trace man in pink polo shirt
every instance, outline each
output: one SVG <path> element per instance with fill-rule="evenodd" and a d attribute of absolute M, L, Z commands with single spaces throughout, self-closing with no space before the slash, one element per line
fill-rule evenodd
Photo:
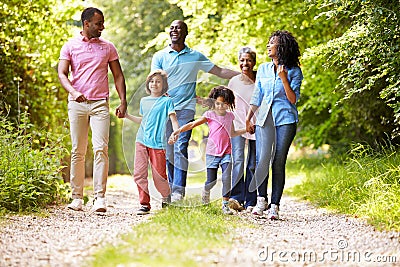
<path fill-rule="evenodd" d="M 105 196 L 109 165 L 108 158 L 109 126 L 110 128 L 109 99 L 108 66 L 113 74 L 114 81 L 121 103 L 116 110 L 116 116 L 123 119 L 127 108 L 125 79 L 120 65 L 116 47 L 110 42 L 99 37 L 104 29 L 104 17 L 101 10 L 91 7 L 83 11 L 81 18 L 83 29 L 78 36 L 68 41 L 61 49 L 58 68 L 58 76 L 62 86 L 69 92 L 68 101 L 68 115 L 70 123 L 70 133 L 72 142 L 70 180 L 71 184 L 73 201 L 69 204 L 67 208 L 78 211 L 82 209 L 83 190 L 85 170 L 85 158 L 88 140 L 89 126 L 92 133 L 92 142 L 94 158 L 93 171 L 94 202 L 93 209 L 98 212 L 106 212 L 106 206 Z M 67 77 L 71 68 L 71 78 Z"/>

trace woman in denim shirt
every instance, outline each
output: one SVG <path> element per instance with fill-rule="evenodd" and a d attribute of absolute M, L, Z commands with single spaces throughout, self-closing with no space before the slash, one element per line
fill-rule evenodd
<path fill-rule="evenodd" d="M 269 219 L 279 219 L 279 206 L 285 182 L 285 168 L 288 151 L 296 133 L 298 118 L 298 112 L 295 104 L 296 104 L 300 96 L 300 88 L 303 78 L 299 63 L 300 53 L 297 41 L 288 31 L 274 31 L 270 37 L 267 47 L 268 51 L 268 55 L 272 60 L 272 62 L 261 64 L 258 69 L 254 92 L 250 103 L 251 107 L 246 119 L 246 129 L 251 133 L 255 131 L 256 139 L 256 167 L 254 179 L 258 190 L 257 204 L 253 210 L 253 214 L 262 216 L 268 205 L 267 190 L 270 163 L 272 160 L 272 192 L 271 199 L 267 215 Z M 256 125 L 252 125 L 251 119 L 258 109 Z"/>

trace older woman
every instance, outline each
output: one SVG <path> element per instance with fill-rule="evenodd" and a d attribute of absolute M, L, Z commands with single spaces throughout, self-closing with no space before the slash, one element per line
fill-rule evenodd
<path fill-rule="evenodd" d="M 261 216 L 267 207 L 267 192 L 268 176 L 271 159 L 272 159 L 272 191 L 270 207 L 266 216 L 270 219 L 279 219 L 279 206 L 285 183 L 285 168 L 288 151 L 296 133 L 298 118 L 298 112 L 296 107 L 296 103 L 300 96 L 300 88 L 303 78 L 299 63 L 300 53 L 297 41 L 288 31 L 276 31 L 271 34 L 267 47 L 268 55 L 273 61 L 259 65 L 253 96 L 250 102 L 251 108 L 248 114 L 246 122 L 246 127 L 249 132 L 254 132 L 254 126 L 251 120 L 256 110 L 258 111 L 255 129 L 256 139 L 256 158 L 257 164 L 254 177 L 257 184 L 258 194 L 256 207 L 253 210 L 253 214 Z"/>
<path fill-rule="evenodd" d="M 253 178 L 256 162 L 255 138 L 254 134 L 248 133 L 232 138 L 232 157 L 233 161 L 232 178 L 232 187 L 230 203 L 230 208 L 240 211 L 244 209 L 251 211 L 256 204 L 257 194 L 255 186 L 250 189 L 250 182 Z M 246 127 L 246 116 L 250 108 L 250 100 L 254 90 L 254 84 L 256 77 L 256 73 L 253 69 L 256 63 L 256 53 L 250 47 L 242 47 L 239 51 L 238 55 L 239 65 L 242 73 L 233 77 L 229 82 L 228 87 L 234 92 L 236 101 L 235 117 L 234 123 L 235 129 L 240 129 Z M 247 152 L 246 171 L 244 174 L 245 160 L 245 152 L 246 142 L 248 148 Z"/>

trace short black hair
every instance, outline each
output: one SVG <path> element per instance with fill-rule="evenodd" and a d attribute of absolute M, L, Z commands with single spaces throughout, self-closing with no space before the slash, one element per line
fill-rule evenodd
<path fill-rule="evenodd" d="M 91 19 L 94 15 L 96 13 L 100 14 L 103 18 L 104 16 L 102 12 L 102 11 L 97 8 L 92 7 L 88 7 L 83 11 L 81 15 L 81 21 L 83 26 L 85 20 L 90 21 Z"/>

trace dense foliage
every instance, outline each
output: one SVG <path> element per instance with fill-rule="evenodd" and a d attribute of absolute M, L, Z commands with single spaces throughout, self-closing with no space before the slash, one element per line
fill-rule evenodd
<path fill-rule="evenodd" d="M 103 34 L 105 38 L 111 40 L 117 47 L 124 73 L 128 86 L 128 95 L 131 97 L 144 81 L 150 69 L 151 59 L 156 50 L 152 45 L 151 41 L 161 32 L 165 33 L 165 29 L 169 26 L 170 22 L 175 19 L 183 19 L 182 11 L 175 5 L 172 5 L 166 1 L 152 0 L 138 0 L 134 1 L 124 0 L 113 0 L 105 2 L 97 1 L 105 16 L 105 20 L 106 28 Z"/>
<path fill-rule="evenodd" d="M 319 45 L 307 49 L 303 60 L 317 81 L 311 76 L 303 91 L 308 91 L 310 85 L 311 93 L 305 93 L 305 98 L 302 102 L 302 118 L 305 131 L 302 135 L 307 144 L 313 143 L 317 145 L 325 142 L 332 143 L 347 143 L 351 141 L 364 141 L 374 146 L 390 138 L 394 144 L 399 142 L 398 137 L 400 133 L 399 75 L 400 67 L 399 61 L 400 27 L 398 23 L 400 14 L 400 5 L 399 1 L 376 0 L 372 1 L 325 1 L 308 1 L 312 7 L 325 7 L 329 10 L 318 15 L 329 20 L 339 18 L 351 20 L 351 24 L 342 35 Z M 326 89 L 323 82 L 323 76 L 331 79 L 333 87 Z M 322 68 L 315 68 L 315 65 L 323 66 L 325 71 L 321 73 L 316 73 Z"/>
<path fill-rule="evenodd" d="M 32 123 L 46 129 L 59 131 L 66 118 L 66 92 L 59 84 L 55 69 L 58 61 L 59 51 L 63 43 L 69 36 L 69 27 L 66 23 L 75 13 L 77 6 L 72 3 L 64 8 L 61 1 L 51 0 L 23 1 L 9 0 L 1 3 L 0 16 L 0 114 L 7 115 L 10 120 L 16 121 L 21 112 L 28 111 Z"/>
<path fill-rule="evenodd" d="M 62 160 L 65 155 L 65 149 L 58 145 L 63 142 L 61 137 L 57 137 L 45 132 L 35 130 L 34 125 L 30 124 L 26 113 L 21 116 L 21 124 L 15 125 L 3 118 L 0 119 L 0 210 L 5 209 L 11 211 L 17 211 L 36 210 L 54 202 L 65 200 L 67 191 L 61 175 L 62 164 Z"/>
<path fill-rule="evenodd" d="M 6 209 L 12 211 L 30 210 L 39 208 L 65 197 L 65 191 L 61 174 L 67 141 L 63 137 L 66 133 L 67 118 L 66 93 L 60 86 L 55 68 L 58 60 L 59 51 L 63 43 L 69 36 L 70 26 L 66 23 L 74 15 L 78 6 L 71 2 L 64 9 L 63 2 L 52 0 L 22 1 L 8 0 L 0 4 L 0 111 L 0 209 Z"/>

